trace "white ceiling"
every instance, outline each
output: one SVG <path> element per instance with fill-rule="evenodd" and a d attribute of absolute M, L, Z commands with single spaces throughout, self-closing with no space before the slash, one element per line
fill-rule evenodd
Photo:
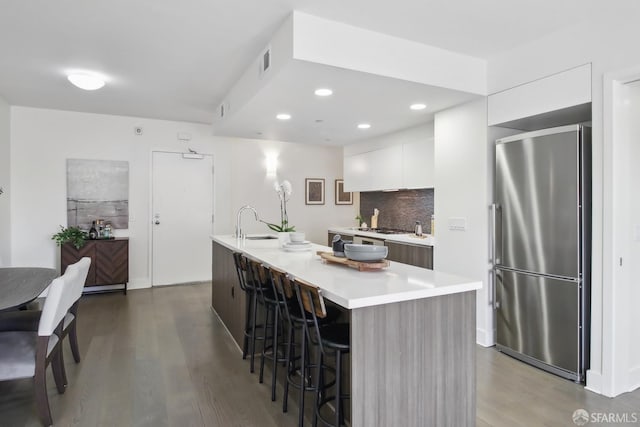
<path fill-rule="evenodd" d="M 472 94 L 354 71 L 303 61 L 294 60 L 276 74 L 267 86 L 255 95 L 247 105 L 213 126 L 216 134 L 249 138 L 332 145 L 340 145 L 410 127 L 433 120 L 433 113 L 478 97 Z M 314 94 L 315 88 L 332 88 L 334 94 L 328 97 L 319 97 Z M 425 103 L 429 107 L 420 111 L 411 111 L 409 106 L 415 103 Z M 277 120 L 275 116 L 280 113 L 288 113 L 293 117 L 286 121 Z M 356 127 L 360 123 L 370 123 L 372 128 L 363 131 Z"/>
<path fill-rule="evenodd" d="M 557 30 L 570 23 L 575 23 L 597 15 L 596 4 L 605 7 L 608 2 L 593 0 L 483 0 L 397 0 L 393 2 L 378 0 L 234 0 L 164 0 L 81 0 L 6 0 L 0 7 L 0 95 L 8 104 L 206 123 L 211 123 L 215 109 L 240 74 L 260 52 L 275 31 L 294 8 L 318 16 L 484 58 Z M 87 92 L 72 87 L 65 79 L 65 73 L 71 70 L 87 70 L 101 72 L 107 77 L 107 86 L 99 91 Z M 372 105 L 371 97 L 339 91 L 333 100 L 343 99 L 351 110 Z M 255 126 L 246 132 L 271 132 L 267 125 L 256 120 Z M 375 102 L 381 109 L 376 113 L 389 119 L 388 102 Z M 342 134 L 328 133 L 330 139 L 345 138 Z M 316 118 L 315 111 L 309 111 L 307 119 Z M 391 87 L 403 88 L 405 84 L 394 82 Z"/>

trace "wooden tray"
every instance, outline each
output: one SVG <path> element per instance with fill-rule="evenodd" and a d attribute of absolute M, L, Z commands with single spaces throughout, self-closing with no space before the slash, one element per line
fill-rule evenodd
<path fill-rule="evenodd" d="M 332 252 L 317 251 L 317 255 L 321 257 L 325 263 L 333 263 L 345 265 L 349 267 L 355 268 L 361 271 L 378 271 L 389 266 L 390 262 L 386 259 L 375 262 L 365 262 L 352 260 L 344 257 L 339 257 L 335 256 Z"/>

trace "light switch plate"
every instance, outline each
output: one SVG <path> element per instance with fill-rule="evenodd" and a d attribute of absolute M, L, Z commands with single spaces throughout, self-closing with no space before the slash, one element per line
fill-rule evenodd
<path fill-rule="evenodd" d="M 450 217 L 448 220 L 448 226 L 449 230 L 456 231 L 466 231 L 467 224 L 465 223 L 467 222 L 466 218 L 462 217 Z"/>

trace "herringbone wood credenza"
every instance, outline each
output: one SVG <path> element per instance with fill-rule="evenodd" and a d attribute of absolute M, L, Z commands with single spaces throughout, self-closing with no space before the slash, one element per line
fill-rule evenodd
<path fill-rule="evenodd" d="M 70 243 L 65 243 L 61 248 L 61 271 L 63 274 L 67 266 L 76 262 L 81 258 L 86 256 L 91 258 L 91 266 L 85 283 L 85 287 L 91 287 L 108 286 L 121 284 L 124 285 L 123 291 L 126 295 L 129 277 L 128 264 L 128 238 L 117 238 L 108 240 L 87 240 L 85 245 L 81 248 L 77 249 Z M 92 289 L 91 291 L 102 291 L 99 289 Z"/>

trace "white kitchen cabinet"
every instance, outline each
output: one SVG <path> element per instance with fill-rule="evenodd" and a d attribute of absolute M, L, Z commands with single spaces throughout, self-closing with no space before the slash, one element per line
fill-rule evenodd
<path fill-rule="evenodd" d="M 381 149 L 344 157 L 344 168 L 343 172 L 345 191 L 373 191 L 410 188 L 433 188 L 433 138 L 428 141 L 419 141 L 395 145 Z"/>
<path fill-rule="evenodd" d="M 370 167 L 371 169 L 371 152 L 368 152 L 344 157 L 343 170 L 344 190 L 349 192 L 356 191 L 370 191 L 372 188 Z"/>
<path fill-rule="evenodd" d="M 434 188 L 434 150 L 434 141 L 432 137 L 425 141 L 419 141 L 403 144 L 403 160 L 402 177 L 403 183 L 402 188 L 414 189 L 417 188 Z"/>
<path fill-rule="evenodd" d="M 383 190 L 403 188 L 402 175 L 403 165 L 402 146 L 398 145 L 370 152 L 371 174 L 372 190 Z"/>
<path fill-rule="evenodd" d="M 500 125 L 521 119 L 584 104 L 591 102 L 591 64 L 587 64 L 540 79 L 488 96 L 488 126 Z"/>
<path fill-rule="evenodd" d="M 402 164 L 403 160 L 402 155 L 402 146 L 399 145 L 344 157 L 343 175 L 345 191 L 371 191 L 402 188 Z"/>

